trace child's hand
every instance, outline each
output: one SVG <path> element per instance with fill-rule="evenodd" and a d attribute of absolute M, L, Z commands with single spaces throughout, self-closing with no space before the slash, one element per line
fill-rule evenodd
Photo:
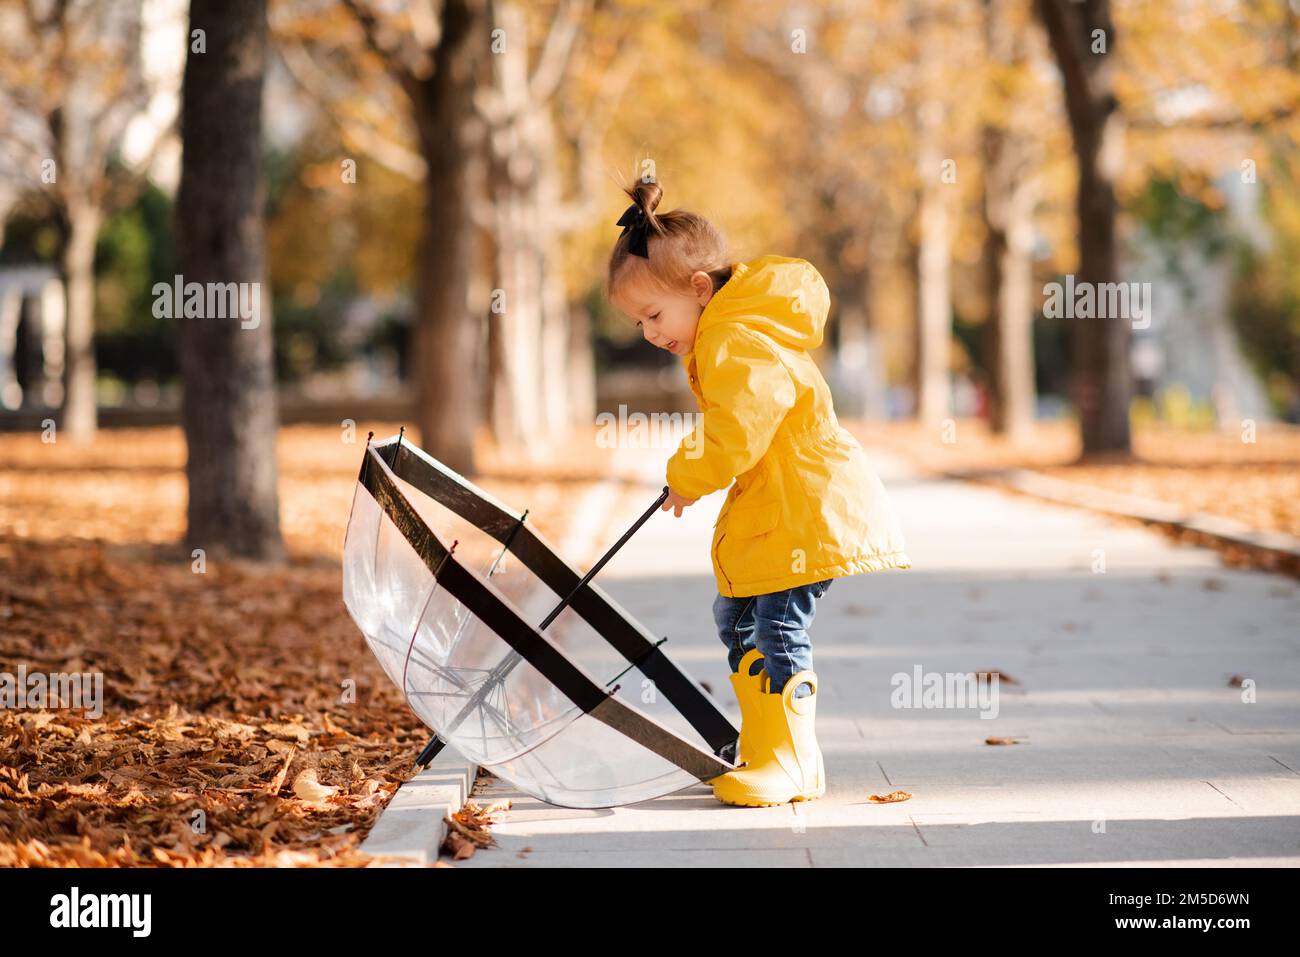
<path fill-rule="evenodd" d="M 661 507 L 661 510 L 675 509 L 675 517 L 680 517 L 682 513 L 682 509 L 695 503 L 698 499 L 688 499 L 681 496 L 670 488 L 667 498 Z"/>

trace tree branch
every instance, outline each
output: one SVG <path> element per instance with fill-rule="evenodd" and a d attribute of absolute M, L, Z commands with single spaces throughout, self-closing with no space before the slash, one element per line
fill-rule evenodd
<path fill-rule="evenodd" d="M 348 147 L 362 152 L 396 174 L 417 182 L 422 180 L 427 171 L 427 164 L 418 154 L 387 137 L 368 121 L 342 115 L 340 106 L 335 97 L 334 85 L 328 72 L 317 63 L 308 46 L 300 41 L 289 37 L 281 37 L 276 46 L 281 60 L 290 76 L 303 92 L 317 102 L 328 119 Z"/>
<path fill-rule="evenodd" d="M 583 19 L 590 10 L 590 0 L 563 0 L 561 8 L 549 31 L 536 69 L 528 84 L 530 97 L 533 103 L 546 103 L 554 94 L 564 76 L 573 48 L 576 35 Z"/>
<path fill-rule="evenodd" d="M 367 47 L 384 62 L 386 68 L 409 93 L 413 91 L 416 81 L 416 71 L 409 57 L 409 48 L 399 42 L 392 47 L 385 47 L 379 36 L 381 27 L 374 13 L 358 0 L 343 0 L 343 4 L 351 13 L 361 27 Z"/>
<path fill-rule="evenodd" d="M 640 46 L 631 46 L 625 34 L 620 40 L 613 60 L 614 66 L 606 72 L 598 86 L 600 94 L 586 111 L 564 111 L 567 120 L 564 126 L 566 136 L 575 152 L 579 181 L 576 199 L 562 204 L 555 212 L 555 221 L 560 231 L 568 231 L 590 221 L 600 206 L 599 168 L 596 161 L 600 145 L 612 121 L 623 93 L 641 67 L 644 53 Z M 585 118 L 585 123 L 574 119 L 580 115 Z"/>
<path fill-rule="evenodd" d="M 1198 131 L 1223 130 L 1248 131 L 1292 119 L 1300 112 L 1300 102 L 1276 107 L 1262 116 L 1253 119 L 1239 115 L 1190 117 L 1170 122 L 1164 122 L 1148 114 L 1133 116 L 1126 111 L 1126 121 L 1130 128 L 1142 130 L 1193 130 Z"/>

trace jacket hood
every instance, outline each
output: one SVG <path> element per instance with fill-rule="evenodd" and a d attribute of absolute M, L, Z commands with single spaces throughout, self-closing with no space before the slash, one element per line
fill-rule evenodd
<path fill-rule="evenodd" d="M 829 289 L 818 271 L 806 260 L 775 255 L 765 255 L 749 262 L 732 264 L 732 276 L 705 306 L 697 326 L 695 341 L 710 327 L 724 323 L 738 323 L 766 335 L 786 347 L 805 350 L 815 349 L 821 344 L 829 310 Z"/>

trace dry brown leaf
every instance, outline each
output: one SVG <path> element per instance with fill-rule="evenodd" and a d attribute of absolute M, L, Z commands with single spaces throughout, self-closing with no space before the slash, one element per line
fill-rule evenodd
<path fill-rule="evenodd" d="M 449 829 L 440 851 L 451 855 L 454 860 L 463 860 L 473 856 L 477 848 L 476 843 L 468 839 L 459 832 L 453 829 Z"/>
<path fill-rule="evenodd" d="M 297 723 L 270 723 L 262 725 L 262 730 L 277 737 L 296 740 L 300 743 L 306 743 L 310 737 L 310 733 L 308 729 Z"/>
<path fill-rule="evenodd" d="M 487 830 L 463 823 L 453 818 L 445 818 L 448 824 L 449 833 L 456 833 L 478 846 L 495 846 L 495 840 Z"/>
<path fill-rule="evenodd" d="M 481 809 L 477 809 L 472 802 L 465 806 L 469 809 L 475 809 L 470 813 L 475 813 L 477 819 L 484 820 L 489 824 L 494 822 L 498 816 L 509 810 L 512 806 L 512 800 L 507 798 L 496 801 Z"/>
<path fill-rule="evenodd" d="M 227 722 L 223 721 L 218 723 L 214 731 L 216 737 L 220 740 L 234 738 L 242 740 L 253 737 L 258 732 L 256 727 L 238 722 Z"/>
<path fill-rule="evenodd" d="M 873 803 L 891 803 L 903 801 L 910 799 L 913 795 L 911 793 L 901 790 L 896 790 L 886 795 L 879 795 L 873 794 L 869 796 L 868 800 Z"/>
<path fill-rule="evenodd" d="M 349 805 L 355 809 L 365 809 L 382 807 L 386 805 L 389 796 L 387 792 L 380 790 L 352 801 Z"/>
<path fill-rule="evenodd" d="M 995 669 L 990 671 L 982 671 L 976 672 L 977 680 L 982 681 L 991 681 L 994 675 L 998 676 L 999 683 L 1016 684 L 1020 684 L 1020 682 L 1012 676 L 1007 673 Z"/>
<path fill-rule="evenodd" d="M 1022 743 L 1020 740 L 1014 738 L 1002 737 L 994 737 L 990 736 L 984 740 L 987 745 L 1008 745 Z"/>
<path fill-rule="evenodd" d="M 285 754 L 283 762 L 280 768 L 267 789 L 272 794 L 278 794 L 283 785 L 286 776 L 294 757 L 294 752 L 291 751 Z"/>

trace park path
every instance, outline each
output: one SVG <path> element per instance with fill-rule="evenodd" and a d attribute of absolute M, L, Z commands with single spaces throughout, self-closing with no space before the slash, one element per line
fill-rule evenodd
<path fill-rule="evenodd" d="M 498 844 L 455 866 L 1283 865 L 1300 865 L 1300 587 L 1290 578 L 1223 567 L 1214 551 L 1183 546 L 1140 526 L 967 483 L 920 476 L 899 459 L 868 451 L 899 510 L 913 568 L 839 579 L 820 604 L 812 633 L 815 667 L 822 680 L 816 721 L 829 784 L 822 800 L 773 808 L 737 808 L 718 803 L 705 783 L 660 799 L 615 809 L 575 810 L 546 805 L 495 778 L 473 791 L 480 804 L 509 797 L 513 808 L 492 828 Z M 600 573 L 599 584 L 654 633 L 669 636 L 667 651 L 708 686 L 739 723 L 710 609 L 715 590 L 708 555 L 711 527 L 725 493 L 718 492 L 675 516 L 658 512 Z M 891 675 L 999 670 L 1018 682 L 1001 684 L 995 716 L 982 717 L 979 709 L 906 709 L 891 707 Z M 604 540 L 612 542 L 658 494 L 668 450 L 628 451 L 646 494 L 627 498 L 609 517 Z M 1229 682 L 1234 674 L 1257 681 L 1254 703 Z M 895 804 L 868 801 L 899 788 L 913 796 Z M 987 746 L 988 736 L 1018 739 L 1018 745 Z"/>

